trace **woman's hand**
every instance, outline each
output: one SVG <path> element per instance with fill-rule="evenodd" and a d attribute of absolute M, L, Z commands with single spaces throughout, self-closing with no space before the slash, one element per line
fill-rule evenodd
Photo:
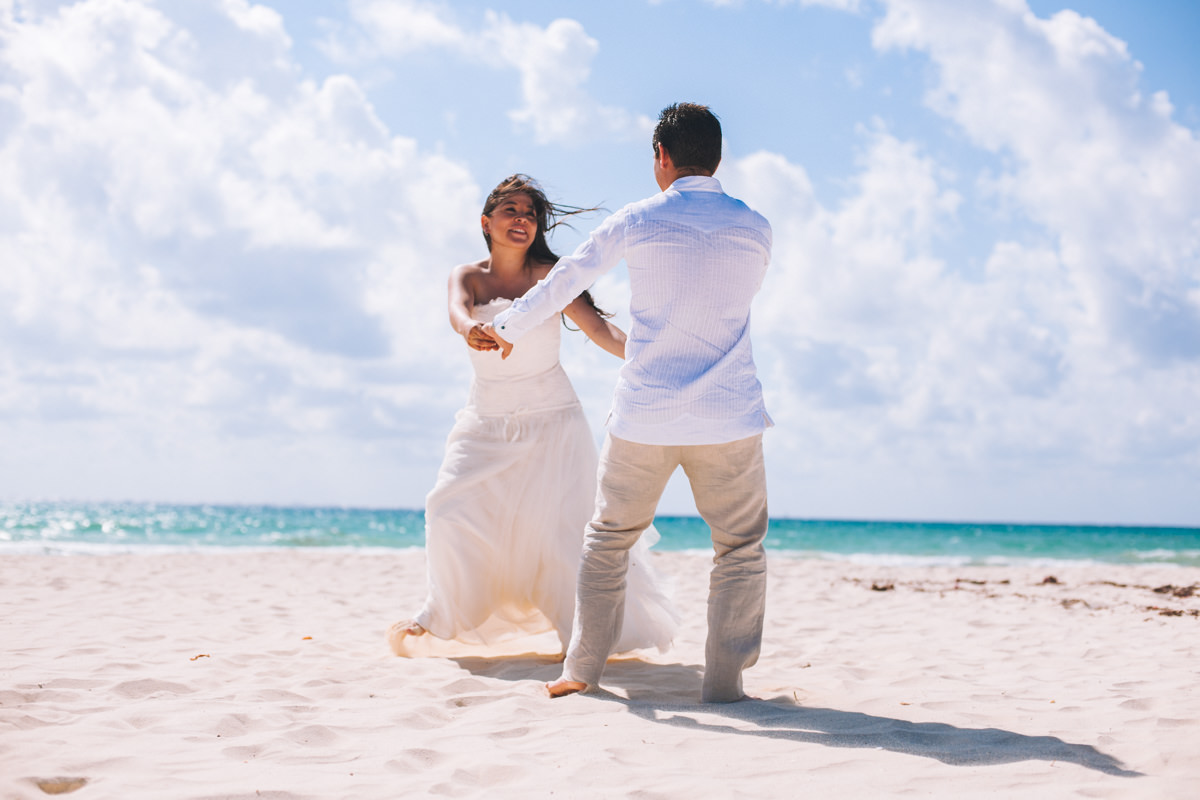
<path fill-rule="evenodd" d="M 483 351 L 487 351 L 500 349 L 500 345 L 484 330 L 484 323 L 480 322 L 472 326 L 467 332 L 465 338 L 469 347 L 476 350 Z"/>

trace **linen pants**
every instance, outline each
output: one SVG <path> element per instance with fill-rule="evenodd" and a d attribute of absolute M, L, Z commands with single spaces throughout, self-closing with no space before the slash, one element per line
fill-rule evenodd
<path fill-rule="evenodd" d="M 564 666 L 564 678 L 597 687 L 614 643 L 620 635 L 624 609 L 628 551 L 653 520 L 658 502 L 672 473 L 681 465 L 689 480 L 698 511 L 710 528 L 714 554 L 708 602 L 708 631 L 701 699 L 705 702 L 729 702 L 742 699 L 742 671 L 756 663 L 761 648 L 766 586 L 766 558 L 763 545 L 768 521 L 762 434 L 719 445 L 645 445 L 607 436 L 600 457 L 595 518 L 586 526 L 572 637 Z"/>

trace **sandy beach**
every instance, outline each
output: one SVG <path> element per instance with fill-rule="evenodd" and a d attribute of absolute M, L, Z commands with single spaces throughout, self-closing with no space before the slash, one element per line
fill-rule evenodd
<path fill-rule="evenodd" d="M 553 637 L 511 643 L 500 652 L 436 647 L 425 657 L 397 658 L 388 651 L 383 632 L 423 597 L 423 554 L 417 551 L 376 554 L 309 550 L 220 554 L 73 556 L 8 555 L 0 558 L 0 798 L 228 798 L 563 797 L 706 798 L 863 797 L 1193 798 L 1200 783 L 1200 569 L 1093 565 L 1066 569 L 879 567 L 773 557 L 765 645 L 759 664 L 745 675 L 749 701 L 723 706 L 699 705 L 708 557 L 694 554 L 655 554 L 657 567 L 672 576 L 685 624 L 672 651 L 611 662 L 604 691 L 550 701 L 541 685 L 558 674 Z"/>

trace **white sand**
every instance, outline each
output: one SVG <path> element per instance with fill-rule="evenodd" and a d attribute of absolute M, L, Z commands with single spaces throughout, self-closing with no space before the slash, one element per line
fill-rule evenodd
<path fill-rule="evenodd" d="M 672 652 L 610 664 L 605 692 L 550 701 L 541 686 L 559 673 L 553 656 L 521 653 L 547 641 L 525 642 L 512 653 L 397 659 L 386 648 L 383 632 L 423 596 L 423 556 L 418 552 L 378 555 L 308 551 L 234 555 L 4 556 L 0 566 L 0 799 L 47 797 L 38 781 L 78 779 L 45 786 L 74 798 L 385 798 L 426 796 L 508 798 L 777 798 L 980 797 L 1192 798 L 1200 793 L 1200 596 L 1175 597 L 1148 587 L 1200 585 L 1198 569 L 1097 566 L 1056 571 L 1057 584 L 1042 583 L 1046 568 L 884 568 L 773 558 L 765 647 L 760 663 L 746 674 L 746 691 L 762 699 L 719 707 L 698 705 L 708 559 L 697 555 L 659 554 L 656 563 L 675 577 L 686 624 Z M 1186 612 L 1164 617 L 1151 605 Z"/>

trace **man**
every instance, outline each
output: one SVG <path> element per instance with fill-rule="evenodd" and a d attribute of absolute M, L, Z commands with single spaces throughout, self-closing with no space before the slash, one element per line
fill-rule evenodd
<path fill-rule="evenodd" d="M 627 206 L 600 225 L 572 256 L 561 259 L 546 277 L 485 328 L 506 357 L 521 336 L 564 306 L 624 257 L 630 277 L 632 323 L 600 461 L 596 513 L 586 529 L 572 638 L 561 679 L 546 686 L 553 698 L 597 686 L 621 624 L 629 549 L 651 522 L 670 475 L 681 465 L 688 477 L 699 513 L 710 527 L 715 554 L 710 580 L 703 702 L 728 702 L 743 699 L 742 671 L 756 662 L 760 650 L 765 600 L 767 505 L 761 438 L 769 425 L 751 351 L 749 323 L 751 301 L 760 287 L 770 259 L 771 229 L 765 218 L 726 194 L 713 176 L 721 158 L 721 124 L 706 106 L 682 103 L 663 109 L 653 136 L 654 174 L 662 193 Z"/>

